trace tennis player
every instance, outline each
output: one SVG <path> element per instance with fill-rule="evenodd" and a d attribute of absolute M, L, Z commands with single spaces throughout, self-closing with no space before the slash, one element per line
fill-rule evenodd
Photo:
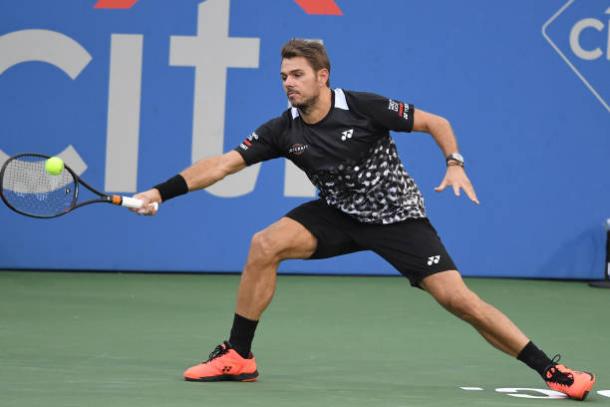
<path fill-rule="evenodd" d="M 255 381 L 258 373 L 251 346 L 259 319 L 271 301 L 276 287 L 276 269 L 284 259 L 321 259 L 363 250 L 371 250 L 388 261 L 415 286 L 424 289 L 442 306 L 474 327 L 491 345 L 524 363 L 539 373 L 550 388 L 580 401 L 585 398 L 595 382 L 594 374 L 572 370 L 559 363 L 559 355 L 552 360 L 520 331 L 502 312 L 482 300 L 466 286 L 454 263 L 427 217 L 421 192 L 402 164 L 389 132 L 425 132 L 431 135 L 446 158 L 446 173 L 436 192 L 451 188 L 458 197 L 462 189 L 472 202 L 479 204 L 475 191 L 465 172 L 464 162 L 449 122 L 442 117 L 417 109 L 413 105 L 374 94 L 329 88 L 330 64 L 325 48 L 317 42 L 291 40 L 283 47 L 280 73 L 283 87 L 292 106 L 280 116 L 263 124 L 235 149 L 223 155 L 201 160 L 165 182 L 135 196 L 146 203 L 163 202 L 188 192 L 208 187 L 216 182 L 253 164 L 278 157 L 288 158 L 304 171 L 319 191 L 319 199 L 298 206 L 276 222 L 253 236 L 247 260 L 242 273 L 233 323 L 229 339 L 214 349 L 207 360 L 186 370 L 183 377 L 190 381 Z M 145 205 L 140 214 L 154 215 L 156 211 Z"/>

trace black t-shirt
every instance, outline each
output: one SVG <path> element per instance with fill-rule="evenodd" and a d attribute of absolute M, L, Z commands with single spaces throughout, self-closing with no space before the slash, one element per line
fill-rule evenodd
<path fill-rule="evenodd" d="M 278 157 L 287 157 L 303 170 L 314 185 L 318 188 L 320 197 L 330 205 L 365 223 L 379 223 L 388 224 L 411 218 L 425 218 L 423 197 L 412 178 L 408 175 L 397 153 L 396 146 L 390 135 L 390 130 L 408 132 L 412 131 L 414 109 L 412 105 L 373 94 L 336 89 L 332 93 L 332 108 L 322 120 L 312 125 L 307 124 L 301 119 L 298 109 L 290 108 L 279 117 L 273 119 L 262 125 L 236 148 L 248 165 Z"/>

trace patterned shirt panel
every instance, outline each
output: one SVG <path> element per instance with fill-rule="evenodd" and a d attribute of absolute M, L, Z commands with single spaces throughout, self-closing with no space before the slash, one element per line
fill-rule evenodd
<path fill-rule="evenodd" d="M 413 219 L 426 217 L 423 197 L 414 181 L 407 173 L 398 155 L 394 141 L 389 136 L 379 140 L 376 144 L 372 146 L 370 152 L 363 161 L 353 164 L 341 164 L 334 170 L 324 170 L 316 172 L 310 175 L 310 180 L 318 188 L 320 197 L 325 200 L 327 204 L 334 207 L 364 223 L 376 223 L 389 224 L 409 219 Z"/>

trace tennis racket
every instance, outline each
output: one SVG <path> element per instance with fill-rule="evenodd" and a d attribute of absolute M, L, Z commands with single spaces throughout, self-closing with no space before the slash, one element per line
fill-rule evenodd
<path fill-rule="evenodd" d="M 45 168 L 45 163 L 49 156 L 33 153 L 23 153 L 10 158 L 5 162 L 0 171 L 0 198 L 10 209 L 22 215 L 35 218 L 55 218 L 66 214 L 77 208 L 96 203 L 108 203 L 129 208 L 140 209 L 144 205 L 141 200 L 129 197 L 105 194 L 92 187 L 80 178 L 69 166 L 65 165 L 63 171 L 58 175 L 50 175 Z M 79 188 L 80 184 L 95 194 L 97 198 L 79 202 Z M 158 203 L 153 203 L 154 208 L 158 210 Z"/>

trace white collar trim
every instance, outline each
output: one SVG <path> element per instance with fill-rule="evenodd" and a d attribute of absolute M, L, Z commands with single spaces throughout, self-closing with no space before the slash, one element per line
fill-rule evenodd
<path fill-rule="evenodd" d="M 335 90 L 334 88 L 335 98 L 335 102 L 334 107 L 337 108 L 344 110 L 349 110 L 349 108 L 346 99 L 345 94 L 342 89 L 338 88 L 336 88 Z"/>
<path fill-rule="evenodd" d="M 291 107 L 291 111 L 292 117 L 293 120 L 297 118 L 298 116 L 299 118 L 299 112 L 297 108 L 293 107 Z"/>

